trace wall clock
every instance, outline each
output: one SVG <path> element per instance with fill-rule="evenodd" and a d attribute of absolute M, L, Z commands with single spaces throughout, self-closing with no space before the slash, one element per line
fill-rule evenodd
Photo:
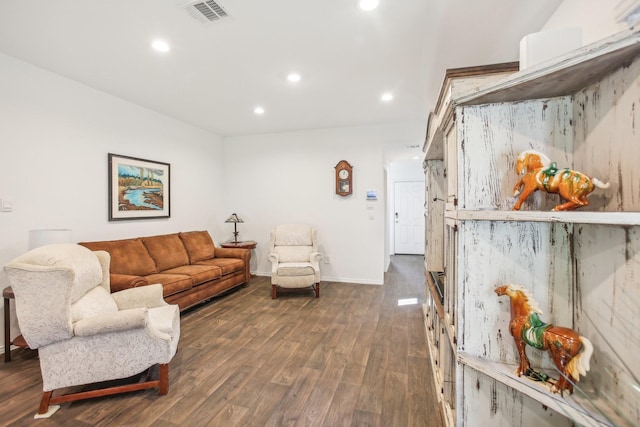
<path fill-rule="evenodd" d="M 335 177 L 336 183 L 336 194 L 342 196 L 347 196 L 351 194 L 353 189 L 352 180 L 353 177 L 352 170 L 353 167 L 345 160 L 341 160 L 335 167 L 336 173 Z"/>

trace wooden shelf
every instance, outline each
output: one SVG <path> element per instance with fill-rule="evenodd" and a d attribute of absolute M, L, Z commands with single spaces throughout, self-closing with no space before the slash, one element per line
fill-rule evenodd
<path fill-rule="evenodd" d="M 475 210 L 459 210 L 455 211 L 445 211 L 445 217 L 449 219 L 460 220 L 509 221 L 534 222 L 567 223 L 592 224 L 626 226 L 640 225 L 640 212 L 597 212 L 575 211 L 558 212 L 548 211 L 529 211 Z"/>
<path fill-rule="evenodd" d="M 507 78 L 485 87 L 481 90 L 471 94 L 463 95 L 453 100 L 455 105 L 476 105 L 492 103 L 515 102 L 530 99 L 539 99 L 570 95 L 589 85 L 636 58 L 640 53 L 640 29 L 633 28 L 593 44 L 589 45 L 553 60 L 542 63 L 513 74 Z"/>
<path fill-rule="evenodd" d="M 523 377 L 518 378 L 514 373 L 518 366 L 502 363 L 491 362 L 460 352 L 457 357 L 459 362 L 487 375 L 512 388 L 530 397 L 556 411 L 585 426 L 618 426 L 627 425 L 626 421 L 618 419 L 614 414 L 597 413 L 584 408 L 601 406 L 606 409 L 608 405 L 598 405 L 598 398 L 594 397 L 579 396 L 579 391 L 568 397 L 565 393 L 564 397 L 546 390 L 541 384 Z M 557 376 L 557 373 L 549 372 L 550 376 Z"/>
<path fill-rule="evenodd" d="M 471 70 L 470 75 L 457 75 L 453 69 L 443 83 L 437 107 L 429 119 L 424 161 L 426 192 L 428 197 L 426 269 L 446 272 L 443 317 L 430 302 L 430 326 L 436 325 L 437 333 L 429 331 L 438 364 L 432 367 L 451 407 L 456 426 L 493 425 L 532 427 L 544 422 L 556 425 L 617 426 L 640 425 L 637 364 L 633 363 L 640 348 L 632 328 L 640 319 L 637 308 L 638 291 L 635 279 L 639 273 L 640 203 L 638 188 L 640 173 L 635 161 L 640 152 L 637 142 L 638 100 L 640 93 L 640 25 L 551 60 L 517 72 L 482 77 L 482 70 Z M 572 396 L 551 393 L 544 385 L 514 374 L 515 365 L 497 362 L 518 360 L 513 343 L 502 338 L 509 325 L 510 311 L 492 290 L 496 283 L 520 283 L 530 291 L 548 318 L 558 325 L 568 325 L 591 340 L 594 348 L 590 372 L 578 383 Z M 567 212 L 551 211 L 554 200 L 538 195 L 519 211 L 512 211 L 509 190 L 515 182 L 515 158 L 525 149 L 539 150 L 566 164 L 612 182 L 612 190 L 593 196 L 590 206 Z M 537 350 L 528 355 L 534 366 L 553 367 L 549 354 Z M 451 381 L 455 383 L 455 397 L 446 394 Z M 433 282 L 424 287 L 429 297 L 434 293 Z"/>

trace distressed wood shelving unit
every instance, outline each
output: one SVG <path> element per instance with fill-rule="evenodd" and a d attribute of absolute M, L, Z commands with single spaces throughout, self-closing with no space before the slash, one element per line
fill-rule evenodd
<path fill-rule="evenodd" d="M 424 149 L 427 204 L 425 266 L 427 279 L 424 304 L 425 326 L 444 417 L 448 425 L 536 426 L 547 425 L 640 426 L 640 366 L 636 357 L 640 349 L 640 218 L 640 31 L 633 28 L 553 60 L 517 72 L 511 64 L 448 70 L 434 113 L 430 116 Z M 508 283 L 519 283 L 530 289 L 543 311 L 543 320 L 575 329 L 594 343 L 591 371 L 578 384 L 573 396 L 554 395 L 541 385 L 513 374 L 519 358 L 507 325 L 510 319 L 508 298 L 495 296 L 494 287 Z M 516 156 L 526 149 L 539 149 L 562 167 L 570 167 L 612 183 L 608 190 L 597 190 L 589 196 L 590 205 L 574 212 L 551 212 L 559 197 L 538 192 L 531 196 L 520 211 L 512 211 Z M 533 366 L 558 376 L 547 354 L 530 348 L 526 349 Z"/>

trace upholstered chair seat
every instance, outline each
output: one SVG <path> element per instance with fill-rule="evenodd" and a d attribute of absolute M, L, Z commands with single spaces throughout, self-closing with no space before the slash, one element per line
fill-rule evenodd
<path fill-rule="evenodd" d="M 305 288 L 309 287 L 313 289 L 316 297 L 319 297 L 320 275 L 320 261 L 322 257 L 318 251 L 317 236 L 317 231 L 307 224 L 288 224 L 277 226 L 270 234 L 270 250 L 269 259 L 272 264 L 271 278 L 272 286 L 272 298 L 277 298 L 277 288 Z"/>
<path fill-rule="evenodd" d="M 92 251 L 80 245 L 64 244 L 43 246 L 26 253 L 4 267 L 15 295 L 16 313 L 22 335 L 30 347 L 38 350 L 43 383 L 43 395 L 38 412 L 39 416 L 50 415 L 60 407 L 53 404 L 129 391 L 158 387 L 161 395 L 168 393 L 168 364 L 176 353 L 180 332 L 179 306 L 166 304 L 162 296 L 162 286 L 157 284 L 110 293 L 109 271 L 110 257 L 106 251 Z M 159 379 L 87 392 L 75 392 L 53 397 L 53 392 L 59 389 L 131 377 L 159 364 Z"/>

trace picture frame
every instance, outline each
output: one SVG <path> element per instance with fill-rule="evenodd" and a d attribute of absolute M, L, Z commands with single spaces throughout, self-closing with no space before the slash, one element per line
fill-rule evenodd
<path fill-rule="evenodd" d="M 109 221 L 166 218 L 170 218 L 170 164 L 162 162 L 108 153 L 108 171 Z"/>

